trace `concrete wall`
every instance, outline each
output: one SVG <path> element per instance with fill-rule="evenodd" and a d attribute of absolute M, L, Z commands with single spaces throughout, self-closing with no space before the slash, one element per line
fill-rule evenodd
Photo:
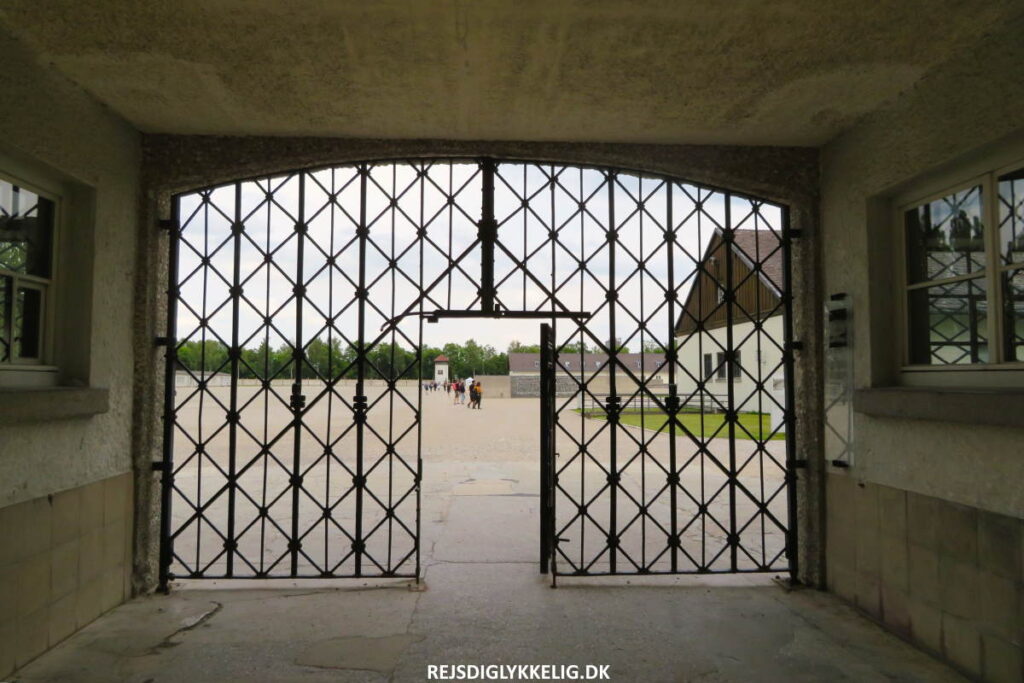
<path fill-rule="evenodd" d="M 0 508 L 0 675 L 4 677 L 131 596 L 132 476 L 126 473 L 47 496 Z"/>
<path fill-rule="evenodd" d="M 84 344 L 89 353 L 72 379 L 109 390 L 109 411 L 89 417 L 54 420 L 41 413 L 35 421 L 0 427 L 0 516 L 5 520 L 0 543 L 6 562 L 0 585 L 0 605 L 16 604 L 17 622 L 10 621 L 8 609 L 2 608 L 0 677 L 9 672 L 14 663 L 6 653 L 13 633 L 18 632 L 18 664 L 35 655 L 123 599 L 125 592 L 83 575 L 73 593 L 84 607 L 69 617 L 69 578 L 60 572 L 73 568 L 75 551 L 68 546 L 87 533 L 97 532 L 106 517 L 77 518 L 61 500 L 80 501 L 95 513 L 95 487 L 112 480 L 121 482 L 131 469 L 133 352 L 132 330 L 135 246 L 138 204 L 139 135 L 53 69 L 37 66 L 29 49 L 0 31 L 0 139 L 0 152 L 77 189 L 75 196 L 89 196 L 91 201 L 71 204 L 75 224 L 90 223 L 94 236 L 91 262 L 70 264 L 91 275 L 91 281 L 75 278 L 66 283 L 68 288 L 87 288 L 95 309 L 103 312 L 85 319 L 85 339 L 57 339 L 57 344 Z M 100 547 L 102 565 L 124 567 L 131 537 L 112 533 L 109 542 Z M 81 309 L 63 313 L 74 316 L 84 315 Z M 118 523 L 130 524 L 119 511 Z"/>
<path fill-rule="evenodd" d="M 828 586 L 889 626 L 972 674 L 988 680 L 1021 680 L 1021 594 L 1019 521 L 1024 515 L 1024 429 L 870 416 L 858 413 L 853 415 L 854 467 L 828 474 Z M 897 229 L 889 199 L 925 177 L 967 167 L 1022 137 L 1020 112 L 1024 110 L 1024 44 L 1019 40 L 1024 20 L 1017 20 L 925 77 L 917 87 L 825 147 L 822 156 L 822 235 L 825 295 L 845 291 L 853 298 L 853 384 L 859 388 L 899 382 L 896 364 L 898 344 L 892 306 L 901 291 L 893 278 L 891 254 Z M 938 400 L 924 393 L 917 401 Z"/>

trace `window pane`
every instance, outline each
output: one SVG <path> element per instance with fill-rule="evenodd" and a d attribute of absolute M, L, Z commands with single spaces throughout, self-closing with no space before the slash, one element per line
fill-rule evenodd
<path fill-rule="evenodd" d="M 908 282 L 915 283 L 949 278 L 984 270 L 985 259 L 983 229 L 982 189 L 980 185 L 963 191 L 954 193 L 907 211 L 905 216 Z"/>
<path fill-rule="evenodd" d="M 980 278 L 912 290 L 909 294 L 910 363 L 916 364 L 942 365 L 979 363 L 988 361 L 987 332 L 987 306 L 984 278 Z"/>
<path fill-rule="evenodd" d="M 999 199 L 999 248 L 1003 264 L 1018 263 L 1024 263 L 1024 169 L 1020 169 L 1014 172 L 1000 177 L 998 185 Z"/>
<path fill-rule="evenodd" d="M 1013 271 L 1009 271 L 1003 274 L 1005 327 L 1006 349 L 1005 356 L 1007 361 L 1024 361 L 1024 268 Z"/>
<path fill-rule="evenodd" d="M 6 362 L 10 360 L 11 347 L 10 338 L 10 323 L 12 316 L 11 308 L 13 303 L 13 298 L 11 292 L 13 282 L 10 277 L 0 277 L 0 362 Z"/>
<path fill-rule="evenodd" d="M 15 304 L 14 321 L 14 352 L 16 357 L 28 359 L 35 359 L 40 357 L 41 335 L 42 294 L 39 289 L 19 287 Z"/>
<path fill-rule="evenodd" d="M 0 180 L 0 269 L 49 278 L 51 273 L 51 245 L 53 225 L 53 202 L 1 179 Z"/>

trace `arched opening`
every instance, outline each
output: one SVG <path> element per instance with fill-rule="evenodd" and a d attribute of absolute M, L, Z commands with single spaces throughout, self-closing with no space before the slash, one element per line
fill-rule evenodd
<path fill-rule="evenodd" d="M 171 578 L 256 577 L 420 576 L 424 456 L 444 446 L 424 439 L 436 371 L 431 321 L 446 320 L 445 329 L 506 350 L 509 401 L 534 400 L 537 410 L 536 512 L 542 517 L 539 562 L 545 570 L 568 575 L 795 571 L 789 239 L 786 208 L 764 201 L 663 176 L 614 168 L 477 158 L 358 163 L 241 181 L 179 195 L 174 199 L 166 395 L 162 583 Z M 485 398 L 494 429 L 517 433 L 499 404 Z"/>

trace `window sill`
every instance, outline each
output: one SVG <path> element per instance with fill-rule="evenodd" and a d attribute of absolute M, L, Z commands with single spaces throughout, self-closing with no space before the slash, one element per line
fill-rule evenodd
<path fill-rule="evenodd" d="M 999 426 L 1024 427 L 1024 390 L 1005 388 L 950 388 L 928 387 L 885 387 L 855 390 L 853 397 L 853 408 L 857 412 L 873 416 Z"/>
<path fill-rule="evenodd" d="M 43 388 L 0 388 L 0 426 L 24 423 L 86 417 L 104 413 L 109 410 L 109 390 L 105 388 L 77 387 L 47 387 Z"/>

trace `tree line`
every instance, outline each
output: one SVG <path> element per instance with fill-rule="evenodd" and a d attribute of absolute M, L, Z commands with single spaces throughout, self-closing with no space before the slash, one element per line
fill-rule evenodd
<path fill-rule="evenodd" d="M 540 353 L 540 346 L 513 341 L 504 353 L 471 339 L 461 344 L 450 342 L 440 347 L 422 346 L 419 358 L 414 351 L 398 344 L 380 343 L 367 352 L 366 379 L 432 379 L 435 375 L 435 360 L 440 354 L 449 358 L 449 377 L 456 378 L 483 375 L 507 375 L 509 371 L 508 353 Z M 358 373 L 356 348 L 335 338 L 328 341 L 318 336 L 307 344 L 300 366 L 296 365 L 294 349 L 286 343 L 273 348 L 264 341 L 257 347 L 243 347 L 240 354 L 238 376 L 242 379 L 271 379 L 294 378 L 299 367 L 302 378 L 355 379 Z M 195 373 L 230 372 L 229 347 L 216 340 L 182 342 L 177 349 L 177 359 L 180 366 Z M 597 348 L 582 342 L 565 345 L 560 351 L 564 354 L 599 352 Z M 664 352 L 660 345 L 644 344 L 646 352 Z M 619 343 L 619 353 L 628 353 L 629 349 Z"/>
<path fill-rule="evenodd" d="M 366 379 L 433 379 L 435 370 L 434 360 L 441 354 L 449 358 L 449 376 L 508 375 L 508 356 L 506 352 L 498 352 L 492 345 L 482 345 L 471 339 L 463 343 L 448 343 L 440 347 L 422 346 L 420 355 L 398 344 L 380 343 L 366 353 Z M 257 347 L 242 347 L 239 358 L 238 375 L 240 379 L 270 379 L 295 378 L 297 366 L 303 379 L 356 379 L 358 374 L 358 349 L 337 339 L 326 340 L 318 337 L 309 342 L 304 351 L 304 358 L 296 365 L 294 348 L 283 343 L 273 348 L 264 341 Z M 195 373 L 231 372 L 229 347 L 216 340 L 182 342 L 177 349 L 178 365 Z"/>

